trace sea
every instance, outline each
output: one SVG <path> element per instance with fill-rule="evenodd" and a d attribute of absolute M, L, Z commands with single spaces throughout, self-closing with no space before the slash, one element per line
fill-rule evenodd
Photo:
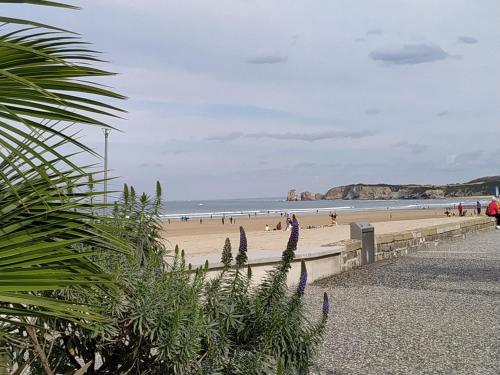
<path fill-rule="evenodd" d="M 250 198 L 246 199 L 204 200 L 174 201 L 164 201 L 162 217 L 171 219 L 188 218 L 228 217 L 247 216 L 280 215 L 281 213 L 300 214 L 323 212 L 338 212 L 382 210 L 406 210 L 431 209 L 442 208 L 443 212 L 447 208 L 453 209 L 461 202 L 468 208 L 475 207 L 478 198 L 433 199 L 419 200 L 326 200 L 304 201 L 287 201 L 282 198 Z M 488 205 L 488 200 L 480 199 L 482 206 Z"/>

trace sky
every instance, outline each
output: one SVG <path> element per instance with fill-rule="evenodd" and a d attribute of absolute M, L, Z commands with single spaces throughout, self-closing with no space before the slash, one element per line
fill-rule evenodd
<path fill-rule="evenodd" d="M 449 183 L 466 181 L 480 176 L 500 174 L 500 28 L 498 24 L 499 0 L 314 0 L 176 0 L 88 0 L 70 2 L 83 8 L 79 11 L 23 6 L 10 6 L 9 14 L 52 24 L 78 32 L 108 61 L 105 68 L 120 73 L 104 82 L 130 99 L 118 104 L 128 112 L 122 120 L 110 120 L 110 124 L 119 129 L 110 133 L 109 163 L 115 187 L 126 181 L 142 191 L 153 191 L 156 179 L 161 182 L 167 199 L 176 200 L 285 196 L 289 188 L 323 193 L 333 186 L 355 183 Z M 85 128 L 83 140 L 103 153 L 102 130 Z"/>

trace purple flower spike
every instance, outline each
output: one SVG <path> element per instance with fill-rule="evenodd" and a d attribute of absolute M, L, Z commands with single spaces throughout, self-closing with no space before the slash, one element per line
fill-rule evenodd
<path fill-rule="evenodd" d="M 291 233 L 290 235 L 287 247 L 287 250 L 290 250 L 295 251 L 297 248 L 297 246 L 299 238 L 299 224 L 295 217 L 292 223 Z"/>
<path fill-rule="evenodd" d="M 239 252 L 247 252 L 247 240 L 245 231 L 243 227 L 241 225 L 240 227 L 240 239 Z"/>
<path fill-rule="evenodd" d="M 324 318 L 325 317 L 327 317 L 329 313 L 329 302 L 327 293 L 325 291 L 324 296 L 322 310 Z"/>
<path fill-rule="evenodd" d="M 240 242 L 238 254 L 236 257 L 236 263 L 238 267 L 242 266 L 246 263 L 248 259 L 247 254 L 247 241 L 246 234 L 243 228 L 243 227 L 240 226 Z"/>
<path fill-rule="evenodd" d="M 307 281 L 307 271 L 306 266 L 304 261 L 302 259 L 301 264 L 301 271 L 299 283 L 297 291 L 299 297 L 303 296 L 304 294 L 305 289 Z"/>

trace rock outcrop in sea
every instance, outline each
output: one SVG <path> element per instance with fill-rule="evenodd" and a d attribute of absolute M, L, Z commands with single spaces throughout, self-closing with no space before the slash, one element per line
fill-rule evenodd
<path fill-rule="evenodd" d="M 412 184 L 406 185 L 374 184 L 354 184 L 334 187 L 328 190 L 324 195 L 320 193 L 314 194 L 308 191 L 298 194 L 295 189 L 290 190 L 286 200 L 333 200 L 340 199 L 351 200 L 355 199 L 366 200 L 414 199 L 435 199 L 455 197 L 482 196 L 495 194 L 497 187 L 500 187 L 500 176 L 489 176 L 480 178 L 464 183 L 441 185 L 416 185 Z"/>
<path fill-rule="evenodd" d="M 287 201 L 296 201 L 300 200 L 300 196 L 299 195 L 296 191 L 295 189 L 290 189 L 287 195 Z"/>
<path fill-rule="evenodd" d="M 308 191 L 304 192 L 303 191 L 300 195 L 301 200 L 306 201 L 316 200 L 315 199 L 315 195 Z"/>

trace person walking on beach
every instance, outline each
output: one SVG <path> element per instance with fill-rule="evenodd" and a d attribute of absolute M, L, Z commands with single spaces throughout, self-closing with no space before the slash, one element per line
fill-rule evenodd
<path fill-rule="evenodd" d="M 496 228 L 500 230 L 500 213 L 497 198 L 493 198 L 489 204 L 486 210 L 486 214 L 487 216 L 496 218 Z"/>
<path fill-rule="evenodd" d="M 233 219 L 231 215 L 230 220 L 230 224 L 234 223 L 233 222 Z"/>
<path fill-rule="evenodd" d="M 460 217 L 463 216 L 463 206 L 462 202 L 460 202 L 457 208 L 458 210 L 459 215 Z"/>
<path fill-rule="evenodd" d="M 478 200 L 476 203 L 476 209 L 477 215 L 481 215 L 481 211 L 482 207 L 480 202 Z"/>
<path fill-rule="evenodd" d="M 222 225 L 224 225 L 225 221 L 225 217 L 223 216 L 221 220 L 222 221 Z"/>

